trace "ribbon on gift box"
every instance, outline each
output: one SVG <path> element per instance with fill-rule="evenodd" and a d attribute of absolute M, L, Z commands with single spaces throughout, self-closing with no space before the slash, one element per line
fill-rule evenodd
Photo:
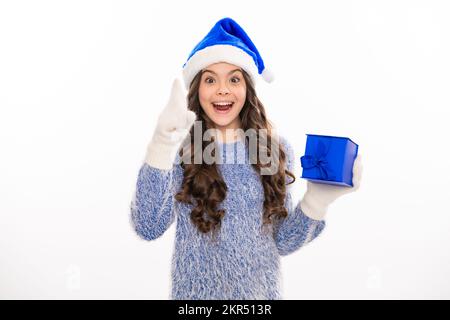
<path fill-rule="evenodd" d="M 318 141 L 317 149 L 314 155 L 305 155 L 301 157 L 301 166 L 305 169 L 310 169 L 317 168 L 320 174 L 321 180 L 333 180 L 335 177 L 333 171 L 330 167 L 326 158 L 328 151 L 325 145 L 322 141 Z"/>

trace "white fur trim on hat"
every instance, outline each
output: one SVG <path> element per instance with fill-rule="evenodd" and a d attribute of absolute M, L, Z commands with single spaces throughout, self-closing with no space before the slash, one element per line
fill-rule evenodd
<path fill-rule="evenodd" d="M 188 90 L 191 82 L 197 73 L 209 65 L 220 62 L 224 62 L 236 65 L 244 69 L 251 77 L 254 83 L 255 83 L 259 75 L 257 68 L 253 59 L 250 55 L 240 48 L 230 45 L 213 45 L 198 51 L 187 61 L 183 69 L 183 77 L 186 89 Z"/>

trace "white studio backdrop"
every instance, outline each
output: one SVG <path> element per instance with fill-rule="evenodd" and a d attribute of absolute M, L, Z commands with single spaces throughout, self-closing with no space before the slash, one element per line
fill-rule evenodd
<path fill-rule="evenodd" d="M 160 1 L 2 1 L 0 7 L 0 299 L 168 299 L 170 287 L 170 267 L 173 250 L 175 223 L 161 238 L 148 242 L 140 239 L 129 226 L 129 205 L 140 166 L 160 112 L 166 103 L 173 78 L 181 75 L 181 68 L 191 50 L 221 17 L 231 16 L 247 31 L 259 50 L 267 66 L 275 72 L 276 80 L 272 84 L 258 83 L 257 91 L 273 123 L 294 147 L 297 160 L 294 200 L 299 201 L 306 188 L 306 181 L 300 178 L 300 157 L 305 149 L 306 133 L 351 137 L 360 147 L 364 169 L 360 190 L 337 200 L 329 209 L 326 228 L 319 238 L 282 260 L 283 298 L 291 299 L 450 299 L 450 248 L 449 171 L 450 67 L 450 5 L 444 1 L 222 1 Z"/>

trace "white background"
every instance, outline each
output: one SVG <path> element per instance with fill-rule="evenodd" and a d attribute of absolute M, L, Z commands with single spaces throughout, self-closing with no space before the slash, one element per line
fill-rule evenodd
<path fill-rule="evenodd" d="M 128 222 L 129 206 L 139 169 L 159 113 L 165 105 L 173 78 L 181 75 L 181 68 L 193 48 L 220 18 L 230 16 L 246 30 L 258 48 L 267 66 L 275 72 L 276 80 L 272 84 L 258 83 L 257 91 L 273 123 L 291 142 L 298 158 L 303 154 L 307 133 L 351 137 L 360 147 L 364 169 L 361 190 L 336 200 L 328 212 L 326 229 L 315 241 L 289 256 L 282 258 L 283 294 L 284 299 L 413 299 L 450 298 L 450 243 L 449 176 L 450 62 L 450 7 L 446 1 L 164 1 L 2 1 L 0 8 L 0 299 L 165 299 L 169 297 L 171 255 L 173 248 L 175 224 L 160 238 L 150 242 L 142 240 L 133 232 Z M 306 181 L 297 177 L 301 174 L 298 160 L 294 198 L 297 202 L 305 191 Z"/>

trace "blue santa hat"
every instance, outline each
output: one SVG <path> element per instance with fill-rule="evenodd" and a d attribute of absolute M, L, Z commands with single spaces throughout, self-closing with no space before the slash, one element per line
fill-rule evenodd
<path fill-rule="evenodd" d="M 193 49 L 183 67 L 183 77 L 186 89 L 189 89 L 191 82 L 197 73 L 209 65 L 220 62 L 226 62 L 240 67 L 246 71 L 251 77 L 255 84 L 259 74 L 267 82 L 272 82 L 274 78 L 273 74 L 264 65 L 264 63 L 257 49 L 249 37 L 245 32 L 235 21 L 230 18 L 223 18 L 217 22 L 208 34 Z"/>

